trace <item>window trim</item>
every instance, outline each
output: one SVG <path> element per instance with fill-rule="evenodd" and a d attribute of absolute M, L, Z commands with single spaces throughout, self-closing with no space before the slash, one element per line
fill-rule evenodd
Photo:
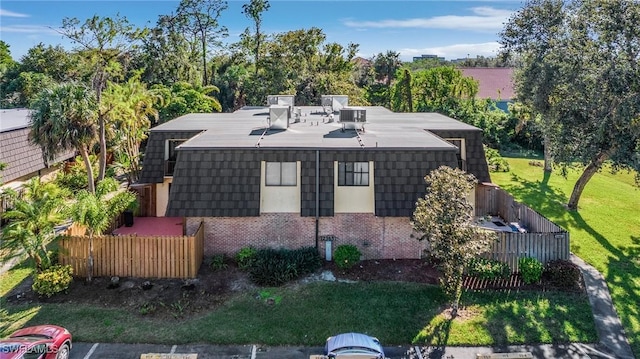
<path fill-rule="evenodd" d="M 467 166 L 466 162 L 467 158 L 466 153 L 466 138 L 462 137 L 452 137 L 450 138 L 444 138 L 447 142 L 457 147 L 452 141 L 460 141 L 461 144 L 459 148 L 459 154 L 460 158 L 459 160 L 459 164 L 458 164 L 460 168 L 461 169 L 465 171 L 467 170 Z"/>
<path fill-rule="evenodd" d="M 341 187 L 366 187 L 370 186 L 370 182 L 369 178 L 371 170 L 369 161 L 356 161 L 352 162 L 348 161 L 338 161 L 338 181 L 337 185 Z M 361 169 L 360 171 L 356 171 L 356 164 L 362 165 L 366 165 L 366 171 Z M 356 175 L 360 175 L 360 180 L 359 182 L 366 181 L 366 184 L 356 184 Z M 351 184 L 349 184 L 347 180 L 351 176 Z M 350 164 L 351 169 L 348 168 Z"/>
<path fill-rule="evenodd" d="M 172 142 L 182 142 L 174 147 L 177 147 L 189 140 L 187 139 L 167 139 L 165 142 L 165 147 L 164 160 L 167 161 L 169 160 L 170 146 L 168 145 Z M 176 158 L 177 160 L 177 155 Z"/>
<path fill-rule="evenodd" d="M 265 170 L 264 174 L 265 178 L 264 181 L 266 187 L 298 187 L 298 161 L 265 161 Z M 283 164 L 287 164 L 292 165 L 295 170 L 293 179 L 293 183 L 283 184 Z M 269 164 L 277 164 L 279 168 L 278 184 L 269 183 L 269 177 L 268 172 Z"/>
<path fill-rule="evenodd" d="M 174 147 L 174 153 L 176 148 L 184 143 L 189 139 L 165 139 L 164 164 L 164 177 L 172 177 L 174 171 L 175 165 L 177 162 L 177 153 L 175 153 L 176 157 L 173 161 L 170 158 L 170 148 L 171 148 L 170 144 L 173 142 L 181 142 Z M 172 166 L 169 162 L 173 162 Z M 168 169 L 171 168 L 171 170 Z"/>

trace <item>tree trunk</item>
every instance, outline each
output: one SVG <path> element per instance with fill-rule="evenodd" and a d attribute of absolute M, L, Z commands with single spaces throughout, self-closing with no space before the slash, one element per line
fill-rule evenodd
<path fill-rule="evenodd" d="M 90 282 L 92 281 L 92 277 L 94 265 L 93 246 L 93 234 L 89 233 L 89 254 L 87 264 L 87 281 Z"/>
<path fill-rule="evenodd" d="M 586 185 L 596 172 L 600 169 L 602 165 L 609 157 L 609 152 L 604 152 L 606 153 L 601 153 L 598 157 L 587 166 L 575 184 L 569 201 L 566 207 L 570 210 L 578 210 L 578 203 L 582 193 Z"/>
<path fill-rule="evenodd" d="M 39 254 L 38 255 L 37 251 L 32 251 L 34 252 L 28 253 L 29 256 L 33 258 L 35 265 L 36 269 L 36 273 L 41 273 L 43 269 L 42 262 L 42 261 Z"/>
<path fill-rule="evenodd" d="M 256 37 L 255 56 L 255 76 L 257 79 L 258 71 L 259 52 L 260 46 L 260 26 L 259 22 L 256 22 Z"/>
<path fill-rule="evenodd" d="M 88 191 L 91 193 L 95 193 L 94 176 L 92 167 L 90 162 L 89 155 L 87 150 L 84 146 L 80 146 L 78 149 L 82 158 L 84 163 L 87 170 L 88 182 Z"/>
<path fill-rule="evenodd" d="M 106 135 L 104 115 L 101 111 L 98 112 L 99 132 L 99 143 L 100 147 L 99 156 L 99 168 L 98 181 L 104 179 L 106 171 L 106 158 L 107 154 L 106 141 Z M 96 75 L 97 79 L 94 83 L 96 94 L 96 98 L 98 106 L 99 107 L 101 103 L 101 96 L 104 85 L 106 75 L 105 74 L 104 69 L 99 69 Z M 88 169 L 91 167 L 89 165 Z M 95 191 L 90 191 L 93 193 Z"/>
<path fill-rule="evenodd" d="M 404 85 L 405 95 L 408 107 L 408 112 L 412 113 L 413 111 L 412 89 L 411 88 L 411 74 L 406 68 L 405 71 L 405 83 Z"/>
<path fill-rule="evenodd" d="M 551 142 L 545 134 L 544 139 L 544 171 L 550 173 L 552 172 L 553 160 L 551 153 Z"/>
<path fill-rule="evenodd" d="M 106 138 L 106 134 L 104 117 L 101 113 L 99 116 L 99 132 L 100 130 L 99 137 L 100 146 L 99 159 L 99 167 L 98 182 L 104 179 L 106 171 L 106 159 L 107 155 Z"/>
<path fill-rule="evenodd" d="M 456 282 L 454 296 L 452 304 L 452 317 L 456 317 L 458 311 L 460 299 L 462 294 L 462 290 L 464 273 L 464 265 L 458 265 L 455 269 L 456 272 L 455 277 Z"/>
<path fill-rule="evenodd" d="M 391 90 L 390 86 L 391 82 L 391 76 L 390 72 L 388 73 L 387 74 L 386 84 L 387 96 L 387 108 L 390 109 L 391 109 Z"/>
<path fill-rule="evenodd" d="M 203 35 L 202 46 L 202 51 L 203 71 L 203 86 L 207 86 L 207 82 L 208 78 L 207 71 L 206 51 L 206 41 Z"/>

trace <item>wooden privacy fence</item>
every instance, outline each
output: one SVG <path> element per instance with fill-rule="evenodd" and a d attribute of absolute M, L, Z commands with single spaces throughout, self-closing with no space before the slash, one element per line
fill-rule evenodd
<path fill-rule="evenodd" d="M 476 216 L 480 217 L 489 215 L 501 217 L 507 223 L 516 222 L 527 232 L 498 232 L 498 239 L 491 246 L 489 251 L 483 257 L 499 260 L 508 263 L 513 272 L 518 272 L 518 259 L 522 257 L 533 257 L 544 263 L 557 259 L 568 260 L 570 253 L 570 237 L 568 232 L 539 213 L 523 204 L 519 203 L 507 192 L 492 184 L 480 186 L 476 192 Z"/>
<path fill-rule="evenodd" d="M 532 257 L 537 259 L 543 263 L 558 259 L 569 260 L 569 237 L 568 232 L 560 233 L 523 233 L 499 232 L 497 240 L 492 243 L 488 252 L 482 257 L 498 260 L 508 264 L 514 273 L 519 271 L 518 264 L 518 259 L 522 257 Z"/>
<path fill-rule="evenodd" d="M 133 235 L 113 236 L 98 236 L 93 238 L 94 257 L 94 265 L 93 276 L 97 277 L 104 276 L 139 277 L 146 278 L 195 278 L 202 263 L 204 254 L 204 228 L 202 222 L 193 236 L 137 236 Z M 61 264 L 73 266 L 75 276 L 83 277 L 87 275 L 87 266 L 89 251 L 89 236 L 68 236 L 59 241 L 60 252 L 59 259 Z"/>

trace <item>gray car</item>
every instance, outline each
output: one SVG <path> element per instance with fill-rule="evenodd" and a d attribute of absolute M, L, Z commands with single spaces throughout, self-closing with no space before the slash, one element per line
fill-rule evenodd
<path fill-rule="evenodd" d="M 344 333 L 335 336 L 329 337 L 326 342 L 324 354 L 330 358 L 341 359 L 381 359 L 385 358 L 382 346 L 377 338 L 359 333 Z"/>

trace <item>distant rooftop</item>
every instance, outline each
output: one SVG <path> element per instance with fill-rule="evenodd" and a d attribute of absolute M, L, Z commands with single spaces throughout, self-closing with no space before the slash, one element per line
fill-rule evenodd
<path fill-rule="evenodd" d="M 458 130 L 481 131 L 477 128 L 436 113 L 394 113 L 382 107 L 366 107 L 366 116 L 365 131 L 356 134 L 355 130 L 343 130 L 336 113 L 334 122 L 330 122 L 320 106 L 303 107 L 300 122 L 294 123 L 292 118 L 288 129 L 284 130 L 267 129 L 268 107 L 245 107 L 233 113 L 188 114 L 153 128 L 152 131 L 172 132 L 203 130 L 180 147 L 193 149 L 208 148 L 334 148 L 421 148 L 440 148 L 453 146 L 427 130 Z"/>
<path fill-rule="evenodd" d="M 5 132 L 13 130 L 18 129 L 24 128 L 29 126 L 30 120 L 28 116 L 30 112 L 28 109 L 23 108 L 19 109 L 0 109 L 0 132 Z"/>
<path fill-rule="evenodd" d="M 460 68 L 464 76 L 476 79 L 479 83 L 479 90 L 477 96 L 479 98 L 488 98 L 496 100 L 510 100 L 515 98 L 515 93 L 513 79 L 513 68 Z"/>

